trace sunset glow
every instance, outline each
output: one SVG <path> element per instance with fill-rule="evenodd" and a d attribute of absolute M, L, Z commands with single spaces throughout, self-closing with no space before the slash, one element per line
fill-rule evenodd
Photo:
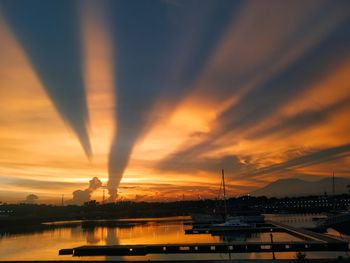
<path fill-rule="evenodd" d="M 36 62 L 31 35 L 20 36 L 22 31 L 32 29 L 18 26 L 26 23 L 24 18 L 12 19 L 10 3 L 0 15 L 0 202 L 20 202 L 30 193 L 38 195 L 40 203 L 59 203 L 63 194 L 66 201 L 72 199 L 72 191 L 87 188 L 90 179 L 97 176 L 105 186 L 118 188 L 117 200 L 160 201 L 206 198 L 216 198 L 219 192 L 221 168 L 226 170 L 228 196 L 247 194 L 278 179 L 295 178 L 314 180 L 331 176 L 334 171 L 339 177 L 350 177 L 350 8 L 347 2 L 333 1 L 271 1 L 271 5 L 249 0 L 242 3 L 212 8 L 213 3 L 197 7 L 175 4 L 171 1 L 161 1 L 143 12 L 128 5 L 119 17 L 117 10 L 125 6 L 113 3 L 97 5 L 98 1 L 76 2 L 80 18 L 62 23 L 77 23 L 77 39 L 70 48 L 81 54 L 76 71 L 80 72 L 84 90 L 70 90 L 76 95 L 77 101 L 55 97 L 55 93 L 48 88 L 51 79 L 39 65 L 47 56 L 43 50 L 43 59 Z M 105 187 L 94 192 L 91 197 L 101 202 Z M 111 171 L 121 171 L 122 177 L 111 184 Z M 70 80 L 70 75 L 57 73 L 61 79 Z M 138 24 L 145 24 L 145 30 L 139 30 Z"/>

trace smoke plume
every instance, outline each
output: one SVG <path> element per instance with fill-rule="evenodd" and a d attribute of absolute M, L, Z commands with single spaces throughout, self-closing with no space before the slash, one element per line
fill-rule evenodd
<path fill-rule="evenodd" d="M 23 202 L 24 203 L 28 204 L 32 204 L 36 203 L 37 199 L 38 201 L 38 196 L 34 194 L 29 194 Z"/>
<path fill-rule="evenodd" d="M 72 203 L 74 204 L 81 205 L 85 203 L 90 201 L 92 193 L 96 190 L 102 186 L 102 183 L 96 176 L 89 181 L 89 186 L 87 189 L 83 190 L 77 190 L 72 193 L 73 195 Z"/>

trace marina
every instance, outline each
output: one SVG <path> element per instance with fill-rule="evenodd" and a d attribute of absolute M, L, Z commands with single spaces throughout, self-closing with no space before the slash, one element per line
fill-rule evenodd
<path fill-rule="evenodd" d="M 306 253 L 307 259 L 341 258 L 347 258 L 349 237 L 332 232 L 321 234 L 278 222 L 268 220 L 265 224 L 258 224 L 254 232 L 250 231 L 226 231 L 207 233 L 187 233 L 193 227 L 187 219 L 182 217 L 173 218 L 153 218 L 136 220 L 136 219 L 122 220 L 126 223 L 134 223 L 125 225 L 113 224 L 102 224 L 98 219 L 95 226 L 91 219 L 87 225 L 82 222 L 54 223 L 52 228 L 34 230 L 30 232 L 4 232 L 0 238 L 0 245 L 6 253 L 0 253 L 0 260 L 34 260 L 40 257 L 43 260 L 59 261 L 72 260 L 96 260 L 155 261 L 164 260 L 168 261 L 203 260 L 209 262 L 216 262 L 224 259 L 245 260 L 251 259 L 270 260 L 274 257 L 279 260 L 294 260 L 298 252 Z M 314 215 L 303 215 L 304 220 L 311 221 Z M 16 247 L 16 250 L 6 249 L 10 247 Z M 293 221 L 296 215 L 290 217 Z"/>
<path fill-rule="evenodd" d="M 149 254 L 188 254 L 211 253 L 232 253 L 273 252 L 328 251 L 349 251 L 349 243 L 341 239 L 322 234 L 317 233 L 303 229 L 293 227 L 280 223 L 269 221 L 268 223 L 274 228 L 262 227 L 256 227 L 255 231 L 270 232 L 271 242 L 238 242 L 216 243 L 203 243 L 197 244 L 193 243 L 189 244 L 184 243 L 180 244 L 146 244 L 102 246 L 83 246 L 70 249 L 61 249 L 59 252 L 60 255 L 85 256 L 141 256 Z M 274 242 L 272 231 L 278 229 L 279 232 L 285 232 L 297 237 L 301 238 L 305 241 L 283 242 Z M 230 227 L 226 227 L 221 231 L 230 231 Z M 217 229 L 213 229 L 208 231 L 218 231 Z M 189 233 L 188 229 L 185 233 Z M 194 234 L 193 230 L 191 233 Z M 254 230 L 249 230 L 253 232 Z"/>

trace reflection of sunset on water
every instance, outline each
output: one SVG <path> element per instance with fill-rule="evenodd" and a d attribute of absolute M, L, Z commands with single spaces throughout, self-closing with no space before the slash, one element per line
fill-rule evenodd
<path fill-rule="evenodd" d="M 209 234 L 197 234 L 185 235 L 184 230 L 192 227 L 180 221 L 171 222 L 167 221 L 161 222 L 137 223 L 132 227 L 121 227 L 113 228 L 107 227 L 81 228 L 80 226 L 70 227 L 65 227 L 42 231 L 33 229 L 32 233 L 10 234 L 4 238 L 0 236 L 0 245 L 4 252 L 0 256 L 0 260 L 35 260 L 39 258 L 42 260 L 68 260 L 77 259 L 69 256 L 58 256 L 58 251 L 63 248 L 72 248 L 85 245 L 118 245 L 148 244 L 211 243 L 220 243 L 224 240 L 239 241 L 262 242 L 270 242 L 270 233 L 254 233 L 250 234 L 238 233 L 224 237 L 220 236 L 212 236 Z M 168 255 L 150 255 L 144 256 L 122 257 L 126 260 L 185 259 L 189 256 L 183 255 Z M 250 258 L 254 259 L 258 258 L 267 259 L 271 259 L 271 253 L 232 253 L 231 258 Z M 300 241 L 301 239 L 286 233 L 280 232 L 274 232 L 273 237 L 275 242 L 282 241 Z M 193 254 L 190 258 L 205 259 L 221 259 L 229 256 L 226 254 Z M 336 252 L 312 252 L 308 253 L 310 258 L 318 256 L 322 254 L 330 256 L 340 255 Z M 275 253 L 278 259 L 295 257 L 295 252 L 287 252 L 285 253 Z M 78 259 L 89 260 L 100 260 L 105 257 L 84 257 Z M 114 260 L 121 259 L 121 257 L 107 257 L 107 259 Z M 330 230 L 333 235 L 339 235 L 334 230 Z M 306 215 L 304 220 L 312 220 Z M 27 248 L 30 243 L 30 249 Z"/>

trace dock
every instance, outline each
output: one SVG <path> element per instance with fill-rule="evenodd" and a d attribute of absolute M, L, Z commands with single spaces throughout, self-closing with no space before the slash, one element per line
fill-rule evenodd
<path fill-rule="evenodd" d="M 253 228 L 252 231 L 269 231 L 267 232 L 280 231 L 285 232 L 302 239 L 301 241 L 273 242 L 271 233 L 271 242 L 247 242 L 237 241 L 222 243 L 200 243 L 160 244 L 147 244 L 125 245 L 99 246 L 83 246 L 60 250 L 58 255 L 87 256 L 144 256 L 150 254 L 190 254 L 213 253 L 249 253 L 253 252 L 257 253 L 270 252 L 291 252 L 324 251 L 350 251 L 348 242 L 339 238 L 310 231 L 271 221 L 268 221 L 266 226 L 259 230 Z M 223 231 L 229 231 L 229 229 L 222 228 Z M 193 230 L 191 233 L 194 234 Z"/>
<path fill-rule="evenodd" d="M 300 228 L 296 228 L 288 225 L 272 221 L 268 221 L 268 223 L 280 228 L 285 232 L 290 234 L 301 238 L 305 240 L 313 240 L 322 242 L 327 243 L 342 243 L 347 242 L 342 239 L 327 235 L 314 232 L 304 229 Z"/>
<path fill-rule="evenodd" d="M 86 256 L 143 256 L 149 254 L 187 254 L 210 253 L 248 253 L 255 252 L 259 253 L 264 252 L 287 252 L 310 251 L 349 251 L 348 244 L 347 242 L 334 242 L 312 241 L 306 241 L 304 242 L 241 242 L 219 243 L 178 244 L 160 244 L 138 245 L 124 245 L 102 246 L 82 246 L 70 249 L 61 249 L 58 255 Z"/>
<path fill-rule="evenodd" d="M 186 229 L 184 234 L 205 234 L 226 233 L 254 233 L 275 232 L 283 232 L 284 230 L 283 228 L 274 226 L 266 226 L 262 227 L 252 227 L 248 228 L 246 227 L 242 228 L 236 227 L 235 228 L 229 227 L 216 227 L 206 228 L 208 227 L 198 228 Z"/>

